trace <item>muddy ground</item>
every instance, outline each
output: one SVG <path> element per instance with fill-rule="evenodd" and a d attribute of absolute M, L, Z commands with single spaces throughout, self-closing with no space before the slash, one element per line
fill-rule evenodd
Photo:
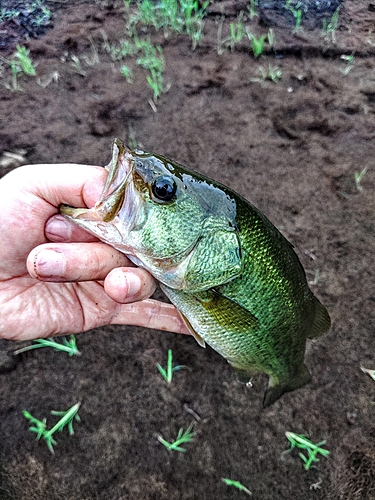
<path fill-rule="evenodd" d="M 293 244 L 305 267 L 312 289 L 331 312 L 332 329 L 307 348 L 306 362 L 314 378 L 309 386 L 284 396 L 270 408 L 263 409 L 261 403 L 267 381 L 265 376 L 256 376 L 252 390 L 238 384 L 228 363 L 210 348 L 201 349 L 192 337 L 120 326 L 99 329 L 77 336 L 80 358 L 43 348 L 23 354 L 14 368 L 0 375 L 0 499 L 12 500 L 245 499 L 247 494 L 224 484 L 222 477 L 239 481 L 251 490 L 254 500 L 296 499 L 301 500 L 375 500 L 375 382 L 360 367 L 375 368 L 375 292 L 374 288 L 375 210 L 375 4 L 367 0 L 345 0 L 341 5 L 337 31 L 321 36 L 321 12 L 309 17 L 298 32 L 293 32 L 293 19 L 265 2 L 259 16 L 244 21 L 258 36 L 273 28 L 275 42 L 256 60 L 244 39 L 232 52 L 217 45 L 220 23 L 224 39 L 241 2 L 213 2 L 205 21 L 203 42 L 193 51 L 188 36 L 168 35 L 150 29 L 139 34 L 162 46 L 165 60 L 164 92 L 152 107 L 153 94 L 146 82 L 146 72 L 135 65 L 135 58 L 125 62 L 133 69 L 134 83 L 128 83 L 103 47 L 104 37 L 112 44 L 124 36 L 124 7 L 120 1 L 44 1 L 53 14 L 43 33 L 31 32 L 18 20 L 5 20 L 1 25 L 1 56 L 10 58 L 17 42 L 28 47 L 38 74 L 34 77 L 19 76 L 20 90 L 14 91 L 9 68 L 4 64 L 0 77 L 0 174 L 25 163 L 74 162 L 104 165 L 109 161 L 112 138 L 168 156 L 232 187 L 262 210 Z M 55 455 L 51 455 L 44 442 L 37 442 L 21 412 L 25 409 L 52 424 L 51 410 L 63 410 L 82 401 L 74 436 L 58 434 Z M 306 472 L 298 453 L 282 454 L 288 447 L 285 430 L 307 435 L 314 443 L 325 439 L 330 454 Z M 170 440 L 193 422 L 198 435 L 183 453 L 167 451 L 154 435 Z M 167 350 L 172 348 L 175 362 L 191 369 L 178 371 L 169 387 L 157 372 L 156 363 L 166 364 Z M 261 80 L 260 66 L 267 71 L 270 64 L 283 72 L 280 81 Z M 3 342 L 3 353 L 25 344 Z M 355 174 L 367 168 L 360 182 L 355 183 Z M 81 70 L 74 63 L 73 56 L 80 58 Z"/>

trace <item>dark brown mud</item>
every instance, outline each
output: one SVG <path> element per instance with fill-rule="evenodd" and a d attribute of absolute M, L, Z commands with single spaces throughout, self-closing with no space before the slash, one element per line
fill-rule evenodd
<path fill-rule="evenodd" d="M 255 60 L 244 40 L 232 52 L 218 44 L 220 22 L 223 39 L 228 35 L 232 2 L 213 2 L 211 9 L 224 7 L 224 15 L 211 13 L 205 21 L 203 43 L 193 51 L 188 37 L 147 31 L 154 43 L 162 44 L 165 60 L 165 91 L 152 110 L 145 71 L 130 61 L 135 83 L 128 83 L 103 47 L 103 34 L 113 44 L 125 35 L 122 2 L 98 1 L 46 2 L 54 17 L 42 38 L 16 38 L 0 52 L 6 59 L 13 53 L 15 42 L 26 44 L 37 67 L 36 78 L 19 77 L 20 91 L 11 91 L 11 74 L 5 66 L 0 79 L 0 173 L 27 163 L 77 162 L 102 165 L 109 161 L 114 136 L 174 159 L 232 187 L 262 210 L 294 245 L 306 270 L 312 288 L 329 310 L 333 321 L 331 331 L 307 347 L 306 363 L 314 379 L 311 384 L 286 396 L 265 411 L 261 405 L 267 378 L 258 376 L 251 390 L 237 383 L 229 365 L 211 349 L 201 349 L 193 338 L 129 327 L 107 327 L 77 336 L 81 357 L 70 357 L 46 348 L 23 354 L 18 364 L 0 375 L 0 498 L 10 500 L 241 499 L 247 494 L 222 483 L 224 477 L 243 482 L 258 500 L 375 500 L 374 404 L 375 382 L 359 368 L 375 368 L 375 293 L 374 289 L 375 209 L 375 76 L 374 72 L 375 18 L 373 3 L 356 0 L 346 0 L 342 4 L 336 32 L 322 34 L 320 26 L 307 25 L 295 32 L 288 19 L 265 26 L 264 17 L 245 21 L 258 37 L 272 27 L 276 43 Z M 21 410 L 52 422 L 49 411 L 66 409 L 78 401 L 82 402 L 74 437 L 59 433 L 54 456 L 29 431 Z M 297 453 L 282 454 L 288 447 L 285 430 L 308 435 L 315 443 L 324 439 L 331 454 L 306 472 Z M 156 433 L 170 440 L 194 421 L 198 434 L 185 453 L 169 452 L 157 441 Z M 156 363 L 166 364 L 167 349 L 173 349 L 174 361 L 191 369 L 176 372 L 172 384 L 167 385 L 156 370 Z M 279 82 L 261 79 L 271 65 L 282 72 Z M 359 185 L 354 175 L 368 168 Z M 80 58 L 81 72 L 72 57 Z"/>

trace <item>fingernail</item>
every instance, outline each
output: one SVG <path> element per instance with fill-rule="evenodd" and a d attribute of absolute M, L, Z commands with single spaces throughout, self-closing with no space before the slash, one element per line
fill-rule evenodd
<path fill-rule="evenodd" d="M 52 236 L 54 241 L 68 241 L 70 237 L 70 232 L 69 227 L 66 220 L 61 216 L 57 215 L 51 219 L 46 223 L 45 232 L 47 238 Z"/>
<path fill-rule="evenodd" d="M 139 294 L 141 290 L 141 281 L 139 277 L 135 274 L 127 272 L 128 273 L 123 273 L 119 276 L 120 280 L 120 285 L 124 293 L 124 299 L 128 299 L 133 297 Z"/>
<path fill-rule="evenodd" d="M 55 279 L 63 276 L 65 272 L 66 268 L 66 259 L 64 254 L 59 251 L 55 250 L 41 250 L 36 256 L 34 262 L 34 270 L 36 275 L 40 278 L 45 280 L 50 279 Z"/>

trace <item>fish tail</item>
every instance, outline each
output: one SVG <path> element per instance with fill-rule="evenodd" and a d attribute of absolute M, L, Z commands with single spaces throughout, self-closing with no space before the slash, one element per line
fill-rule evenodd
<path fill-rule="evenodd" d="M 330 328 L 331 322 L 330 317 L 326 309 L 317 298 L 313 295 L 315 313 L 311 330 L 307 338 L 314 338 L 318 337 L 322 335 Z"/>
<path fill-rule="evenodd" d="M 311 376 L 306 366 L 303 363 L 300 370 L 297 375 L 290 379 L 284 384 L 278 383 L 274 385 L 274 379 L 270 375 L 269 385 L 265 393 L 263 401 L 263 407 L 267 407 L 274 403 L 278 399 L 285 393 L 292 391 L 296 389 L 304 386 L 311 381 Z"/>

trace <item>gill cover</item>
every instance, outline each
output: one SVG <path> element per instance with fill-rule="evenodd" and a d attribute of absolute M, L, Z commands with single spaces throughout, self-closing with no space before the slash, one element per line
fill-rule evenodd
<path fill-rule="evenodd" d="M 146 269 L 159 281 L 172 288 L 190 292 L 202 291 L 225 283 L 240 275 L 242 271 L 241 251 L 236 221 L 236 202 L 223 189 L 176 163 L 161 156 L 148 154 L 138 150 L 131 151 L 117 138 L 113 143 L 112 159 L 107 167 L 108 175 L 101 197 L 92 209 L 76 209 L 62 205 L 60 212 L 102 240 L 126 254 L 136 264 Z"/>

